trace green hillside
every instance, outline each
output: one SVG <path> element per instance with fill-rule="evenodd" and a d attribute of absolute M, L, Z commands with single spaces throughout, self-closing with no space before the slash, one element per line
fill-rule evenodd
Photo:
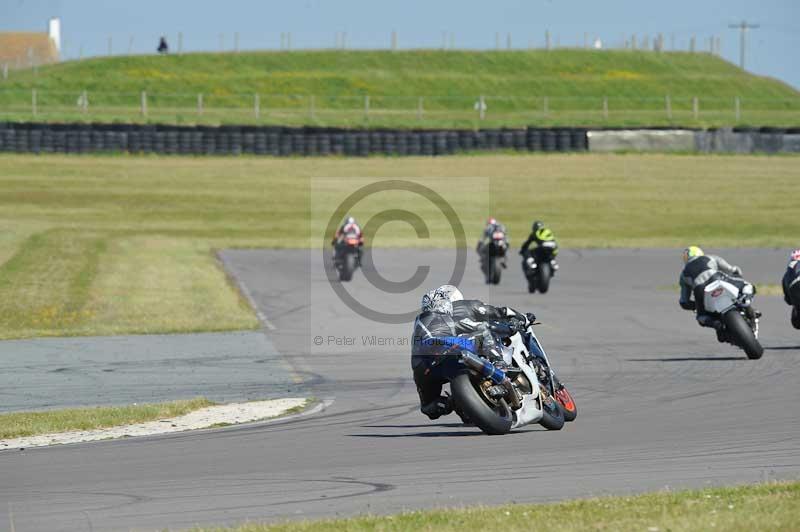
<path fill-rule="evenodd" d="M 784 83 L 748 73 L 719 58 L 705 53 L 660 53 L 641 51 L 481 51 L 308 51 L 113 57 L 75 61 L 10 73 L 9 79 L 0 83 L 0 117 L 26 121 L 33 116 L 32 89 L 36 88 L 36 120 L 66 119 L 201 123 L 258 123 L 340 125 L 400 125 L 412 127 L 526 125 L 722 125 L 746 124 L 790 126 L 800 124 L 800 93 Z M 482 94 L 487 108 L 481 121 L 477 103 Z M 146 115 L 141 110 L 141 91 L 148 93 Z M 735 113 L 735 98 L 741 103 L 738 122 Z M 693 107 L 694 97 L 699 98 L 696 118 Z M 260 112 L 256 118 L 256 93 Z"/>

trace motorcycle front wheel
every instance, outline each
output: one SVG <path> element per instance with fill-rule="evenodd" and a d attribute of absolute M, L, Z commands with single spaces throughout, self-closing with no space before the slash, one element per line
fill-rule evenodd
<path fill-rule="evenodd" d="M 450 387 L 454 400 L 458 406 L 459 410 L 463 412 L 469 420 L 477 426 L 485 433 L 491 435 L 505 434 L 510 431 L 513 423 L 513 417 L 511 409 L 503 399 L 496 404 L 492 404 L 484 398 L 477 388 L 480 384 L 476 377 L 474 380 L 469 372 L 464 372 L 451 379 Z"/>
<path fill-rule="evenodd" d="M 341 266 L 339 270 L 339 275 L 340 281 L 348 281 L 352 280 L 353 273 L 356 267 L 356 258 L 355 254 L 351 252 L 346 252 L 343 258 Z"/>
<path fill-rule="evenodd" d="M 491 261 L 491 280 L 492 284 L 499 284 L 500 280 L 501 280 L 502 258 L 498 257 L 493 257 Z"/>
<path fill-rule="evenodd" d="M 751 328 L 742 316 L 737 309 L 732 309 L 723 315 L 723 320 L 728 330 L 728 333 L 736 345 L 740 346 L 745 352 L 749 359 L 760 359 L 763 354 L 763 348 L 755 336 Z"/>
<path fill-rule="evenodd" d="M 564 416 L 564 420 L 567 422 L 571 422 L 575 420 L 577 416 L 577 408 L 573 398 L 567 388 L 562 385 L 555 393 L 555 397 L 562 409 Z"/>
<path fill-rule="evenodd" d="M 561 430 L 565 423 L 564 411 L 558 401 L 548 393 L 546 396 L 543 392 L 542 403 L 543 416 L 539 424 L 548 430 Z"/>
<path fill-rule="evenodd" d="M 541 293 L 546 293 L 549 289 L 549 285 L 552 274 L 551 270 L 551 266 L 549 262 L 543 262 L 539 266 L 538 273 L 539 277 L 538 288 Z"/>

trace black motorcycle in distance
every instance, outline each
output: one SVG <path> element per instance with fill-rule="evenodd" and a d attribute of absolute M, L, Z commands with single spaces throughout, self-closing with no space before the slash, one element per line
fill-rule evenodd
<path fill-rule="evenodd" d="M 483 245 L 480 252 L 480 265 L 487 284 L 499 284 L 501 277 L 501 270 L 506 267 L 505 259 L 508 249 L 508 242 L 505 231 L 497 230 L 492 233 L 491 240 Z"/>
<path fill-rule="evenodd" d="M 534 293 L 538 290 L 541 294 L 548 292 L 550 282 L 555 270 L 553 263 L 554 259 L 555 242 L 547 241 L 533 249 L 528 249 L 523 255 L 522 266 L 523 272 L 527 280 L 529 293 Z"/>

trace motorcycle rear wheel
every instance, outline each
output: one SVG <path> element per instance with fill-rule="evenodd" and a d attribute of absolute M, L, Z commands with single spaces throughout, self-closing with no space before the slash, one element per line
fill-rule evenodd
<path fill-rule="evenodd" d="M 743 349 L 749 359 L 760 359 L 763 354 L 763 348 L 756 338 L 752 330 L 737 309 L 732 309 L 723 315 L 723 320 L 734 343 Z"/>
<path fill-rule="evenodd" d="M 453 397 L 460 411 L 464 413 L 470 421 L 480 428 L 485 434 L 496 435 L 508 433 L 511 429 L 513 422 L 513 417 L 510 407 L 502 400 L 499 405 L 491 405 L 483 399 L 478 391 L 470 373 L 464 372 L 451 379 L 450 386 Z"/>

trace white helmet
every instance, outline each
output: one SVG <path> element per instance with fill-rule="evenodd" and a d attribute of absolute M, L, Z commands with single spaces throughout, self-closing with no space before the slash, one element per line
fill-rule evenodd
<path fill-rule="evenodd" d="M 435 290 L 444 294 L 447 299 L 452 302 L 460 301 L 464 299 L 462 292 L 455 286 L 451 285 L 443 285 Z"/>
<path fill-rule="evenodd" d="M 453 310 L 451 301 L 442 293 L 438 289 L 427 292 L 422 298 L 421 303 L 421 308 L 422 312 L 433 312 L 452 315 Z"/>

